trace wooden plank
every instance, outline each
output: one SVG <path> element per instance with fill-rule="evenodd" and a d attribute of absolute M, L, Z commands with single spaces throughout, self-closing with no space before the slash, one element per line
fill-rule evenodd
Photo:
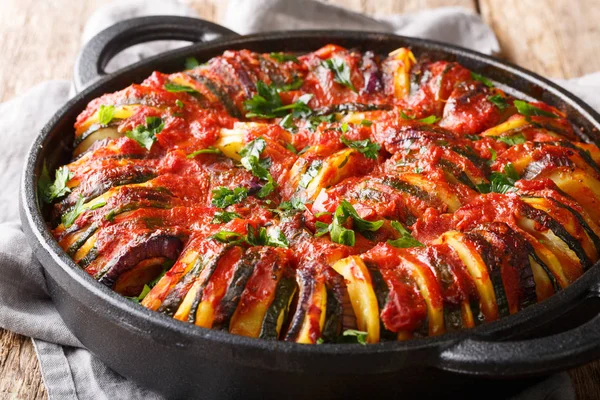
<path fill-rule="evenodd" d="M 598 28 L 600 17 L 600 5 L 597 0 L 553 0 L 549 1 L 529 0 L 480 0 L 480 10 L 483 18 L 496 31 L 504 56 L 511 61 L 545 76 L 557 78 L 570 78 L 600 70 L 600 32 Z"/>
<path fill-rule="evenodd" d="M 0 398 L 7 399 L 17 399 L 30 400 L 45 399 L 47 396 L 43 383 L 39 369 L 39 365 L 35 354 L 31 339 L 0 329 Z"/>

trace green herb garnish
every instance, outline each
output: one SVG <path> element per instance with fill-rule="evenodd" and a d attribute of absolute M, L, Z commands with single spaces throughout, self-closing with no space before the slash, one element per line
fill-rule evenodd
<path fill-rule="evenodd" d="M 139 125 L 132 130 L 125 133 L 126 136 L 136 141 L 140 146 L 144 147 L 148 150 L 150 150 L 153 144 L 157 139 L 156 135 L 162 131 L 164 127 L 164 123 L 160 117 L 145 117 L 146 125 Z"/>
<path fill-rule="evenodd" d="M 164 89 L 169 92 L 174 93 L 184 92 L 191 93 L 197 93 L 197 90 L 191 87 L 172 83 L 167 83 L 164 85 Z"/>
<path fill-rule="evenodd" d="M 401 110 L 400 113 L 401 118 L 405 119 L 406 120 L 415 120 L 422 123 L 429 124 L 433 124 L 439 121 L 441 118 L 438 117 L 434 115 L 431 115 L 427 117 L 420 119 L 416 119 L 415 117 L 411 117 L 409 116 Z"/>
<path fill-rule="evenodd" d="M 478 74 L 471 71 L 471 75 L 472 79 L 482 82 L 485 85 L 491 88 L 495 87 L 494 86 L 494 84 L 488 79 L 483 76 Z"/>
<path fill-rule="evenodd" d="M 308 167 L 306 171 L 302 176 L 299 182 L 299 186 L 306 189 L 310 183 L 317 175 L 321 169 L 323 164 L 323 160 L 313 160 L 309 167 Z"/>
<path fill-rule="evenodd" d="M 401 248 L 424 247 L 424 244 L 419 241 L 412 236 L 411 232 L 406 229 L 400 222 L 396 221 L 391 221 L 392 227 L 400 234 L 399 238 L 392 240 L 388 240 L 387 243 L 394 247 Z"/>
<path fill-rule="evenodd" d="M 487 99 L 492 103 L 501 111 L 505 110 L 509 105 L 508 104 L 506 100 L 503 96 L 496 94 L 498 95 L 488 96 Z"/>
<path fill-rule="evenodd" d="M 489 193 L 494 192 L 503 194 L 514 191 L 516 190 L 515 186 L 515 182 L 519 179 L 519 175 L 513 165 L 510 163 L 504 167 L 503 173 L 497 172 L 493 172 L 490 177 L 490 183 L 482 184 L 477 185 L 477 189 L 482 193 Z"/>
<path fill-rule="evenodd" d="M 379 151 L 382 147 L 377 143 L 373 142 L 368 139 L 354 141 L 348 140 L 343 134 L 340 139 L 341 142 L 350 148 L 357 150 L 366 157 L 370 159 L 377 159 Z"/>
<path fill-rule="evenodd" d="M 338 339 L 338 343 L 355 343 L 365 345 L 367 344 L 367 340 L 368 334 L 367 332 L 351 329 L 346 329 Z"/>
<path fill-rule="evenodd" d="M 38 190 L 40 191 L 40 195 L 43 201 L 49 204 L 53 202 L 54 200 L 71 192 L 71 189 L 66 186 L 68 182 L 75 175 L 65 166 L 59 167 L 55 173 L 55 179 L 53 183 L 51 183 L 48 172 L 45 165 L 44 165 L 38 185 Z"/>
<path fill-rule="evenodd" d="M 368 231 L 372 232 L 380 229 L 384 222 L 383 220 L 375 221 L 368 221 L 360 217 L 352 205 L 347 200 L 342 200 L 340 204 L 337 208 L 333 216 L 333 221 L 329 225 L 319 221 L 316 222 L 316 236 L 318 237 L 329 233 L 330 237 L 333 242 L 350 246 L 355 246 L 355 235 L 354 231 L 343 226 L 350 217 L 353 221 L 353 227 L 360 232 Z"/>
<path fill-rule="evenodd" d="M 182 109 L 184 108 L 184 104 L 181 100 L 177 99 L 176 102 L 175 102 L 178 107 Z"/>
<path fill-rule="evenodd" d="M 519 100 L 514 100 L 514 104 L 520 114 L 529 117 L 537 116 L 541 117 L 554 118 L 552 119 L 559 118 L 559 116 L 545 110 L 543 110 L 527 102 Z"/>
<path fill-rule="evenodd" d="M 272 161 L 268 158 L 260 159 L 260 156 L 266 147 L 266 141 L 261 137 L 260 137 L 248 143 L 239 153 L 241 157 L 241 164 L 255 176 L 263 180 L 268 181 L 258 193 L 258 197 L 263 198 L 269 195 L 274 190 L 275 184 L 269 170 Z"/>
<path fill-rule="evenodd" d="M 269 56 L 276 61 L 281 63 L 289 61 L 296 63 L 300 62 L 299 61 L 297 57 L 293 55 L 279 52 L 278 53 L 274 52 L 271 52 Z"/>
<path fill-rule="evenodd" d="M 69 228 L 82 213 L 89 210 L 94 210 L 102 207 L 106 205 L 106 201 L 102 200 L 92 204 L 86 206 L 84 203 L 84 197 L 80 195 L 75 205 L 66 213 L 61 217 L 61 221 L 65 228 Z"/>
<path fill-rule="evenodd" d="M 511 136 L 493 137 L 498 141 L 504 143 L 510 146 L 526 143 L 526 139 L 523 134 L 520 133 L 515 135 Z"/>
<path fill-rule="evenodd" d="M 333 72 L 334 76 L 334 81 L 348 88 L 354 92 L 357 92 L 351 81 L 350 73 L 350 69 L 344 61 L 340 59 L 336 58 L 331 58 L 322 62 L 321 65 L 326 68 Z"/>
<path fill-rule="evenodd" d="M 243 218 L 238 213 L 225 211 L 218 211 L 217 213 L 216 211 L 211 222 L 213 224 L 223 223 L 227 223 L 237 218 Z"/>
<path fill-rule="evenodd" d="M 188 70 L 193 69 L 200 65 L 199 61 L 194 57 L 189 57 L 185 59 L 185 69 Z"/>
<path fill-rule="evenodd" d="M 219 208 L 225 208 L 229 206 L 240 202 L 246 199 L 248 195 L 248 189 L 241 187 L 237 187 L 232 190 L 225 187 L 219 187 L 212 190 L 213 197 L 212 200 L 212 205 Z"/>
<path fill-rule="evenodd" d="M 221 150 L 220 150 L 211 146 L 210 147 L 203 149 L 198 150 L 191 153 L 187 155 L 187 159 L 191 159 L 195 157 L 200 154 L 222 154 Z"/>
<path fill-rule="evenodd" d="M 101 105 L 98 112 L 98 120 L 101 125 L 105 126 L 107 125 L 113 120 L 115 109 L 114 105 Z"/>

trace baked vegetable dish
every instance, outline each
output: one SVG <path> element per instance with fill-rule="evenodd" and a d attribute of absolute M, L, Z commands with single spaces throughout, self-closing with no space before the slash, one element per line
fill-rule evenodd
<path fill-rule="evenodd" d="M 562 111 L 540 102 L 515 99 L 490 80 L 455 63 L 416 57 L 405 47 L 383 56 L 329 45 L 306 55 L 229 51 L 200 65 L 194 58 L 186 59 L 185 71 L 172 74 L 154 73 L 142 83 L 94 100 L 76 120 L 73 161 L 50 174 L 45 168 L 39 182 L 39 196 L 57 241 L 79 266 L 101 283 L 149 309 L 195 325 L 250 337 L 306 343 L 354 342 L 365 343 L 438 335 L 502 318 L 545 299 L 572 283 L 598 260 L 600 248 L 600 153 L 595 145 L 578 141 L 576 131 Z"/>

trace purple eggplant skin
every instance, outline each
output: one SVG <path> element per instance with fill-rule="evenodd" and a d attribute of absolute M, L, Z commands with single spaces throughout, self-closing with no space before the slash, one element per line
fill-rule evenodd
<path fill-rule="evenodd" d="M 111 287 L 121 274 L 132 268 L 140 262 L 146 259 L 157 257 L 163 257 L 174 260 L 178 258 L 183 248 L 183 242 L 181 236 L 161 230 L 158 230 L 153 232 L 140 235 L 135 238 L 117 252 L 96 275 L 95 278 L 104 285 Z"/>

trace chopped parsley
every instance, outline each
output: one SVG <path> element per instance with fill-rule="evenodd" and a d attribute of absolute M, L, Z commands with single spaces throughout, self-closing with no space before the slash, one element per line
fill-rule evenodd
<path fill-rule="evenodd" d="M 136 303 L 141 303 L 143 300 L 147 295 L 150 292 L 151 288 L 149 285 L 145 284 L 141 292 L 138 296 L 132 297 L 124 296 L 128 299 Z"/>
<path fill-rule="evenodd" d="M 101 125 L 105 126 L 107 125 L 113 120 L 115 109 L 114 105 L 101 105 L 98 112 L 98 120 Z"/>
<path fill-rule="evenodd" d="M 351 329 L 346 329 L 338 339 L 338 343 L 356 343 L 360 344 L 365 345 L 367 344 L 367 340 L 368 334 L 367 332 Z"/>
<path fill-rule="evenodd" d="M 83 196 L 80 195 L 75 205 L 66 213 L 61 216 L 61 221 L 65 228 L 69 228 L 82 213 L 89 210 L 94 210 L 102 207 L 106 205 L 106 202 L 103 200 L 97 202 L 86 206 L 84 203 L 85 200 Z"/>
<path fill-rule="evenodd" d="M 268 158 L 260 159 L 260 156 L 266 147 L 266 141 L 261 137 L 260 137 L 248 143 L 239 153 L 241 157 L 241 164 L 255 176 L 262 180 L 266 180 L 267 182 L 258 193 L 258 197 L 263 198 L 269 195 L 274 189 L 275 183 L 269 171 L 271 160 Z"/>
<path fill-rule="evenodd" d="M 352 205 L 347 200 L 342 200 L 340 204 L 337 208 L 333 216 L 333 221 L 329 225 L 319 221 L 316 222 L 316 232 L 315 236 L 319 237 L 329 233 L 330 237 L 333 242 L 350 246 L 355 246 L 355 232 L 351 229 L 346 228 L 343 226 L 349 218 L 353 220 L 353 227 L 360 232 L 368 231 L 373 232 L 380 229 L 384 222 L 383 220 L 375 221 L 368 221 L 360 217 Z"/>
<path fill-rule="evenodd" d="M 297 210 L 304 210 L 305 208 L 305 204 L 303 200 L 301 198 L 297 197 L 293 197 L 288 201 L 280 202 L 279 209 L 284 211 Z"/>
<path fill-rule="evenodd" d="M 548 111 L 539 108 L 527 102 L 519 100 L 514 100 L 514 104 L 520 114 L 528 117 L 532 117 L 534 116 L 551 118 L 555 119 L 560 117 Z"/>
<path fill-rule="evenodd" d="M 509 136 L 495 137 L 496 140 L 500 142 L 504 143 L 510 146 L 526 143 L 526 139 L 522 133 L 517 134 L 512 136 Z"/>
<path fill-rule="evenodd" d="M 379 151 L 382 147 L 377 143 L 373 142 L 368 139 L 354 141 L 348 140 L 343 134 L 340 139 L 343 144 L 350 148 L 357 150 L 366 157 L 370 159 L 377 159 Z"/>
<path fill-rule="evenodd" d="M 411 232 L 406 229 L 400 222 L 396 221 L 391 221 L 392 227 L 400 234 L 399 238 L 392 240 L 388 240 L 387 243 L 394 247 L 401 248 L 422 247 L 425 245 L 419 241 L 412 236 Z"/>
<path fill-rule="evenodd" d="M 493 89 L 494 85 L 490 80 L 483 76 L 471 71 L 471 76 L 473 80 L 476 80 Z"/>
<path fill-rule="evenodd" d="M 498 94 L 492 96 L 488 96 L 487 99 L 492 103 L 501 111 L 505 110 L 509 105 L 504 97 Z"/>
<path fill-rule="evenodd" d="M 288 91 L 298 90 L 303 84 L 304 82 L 303 80 L 297 77 L 289 84 L 285 84 L 279 88 L 279 91 L 287 92 Z"/>
<path fill-rule="evenodd" d="M 226 231 L 220 231 L 210 237 L 220 242 L 228 244 L 245 244 L 251 246 L 266 246 L 287 248 L 289 246 L 289 242 L 281 230 L 277 227 L 268 229 L 264 227 L 260 227 L 256 230 L 252 225 L 248 224 L 247 227 L 247 234 L 245 235 L 236 232 Z"/>
<path fill-rule="evenodd" d="M 184 104 L 181 100 L 177 99 L 176 102 L 175 102 L 178 107 L 182 109 L 184 108 Z"/>
<path fill-rule="evenodd" d="M 241 187 L 237 187 L 232 190 L 225 187 L 219 187 L 212 190 L 213 197 L 212 200 L 212 205 L 219 208 L 225 208 L 231 205 L 241 202 L 247 198 L 248 194 L 248 189 Z"/>
<path fill-rule="evenodd" d="M 132 130 L 125 133 L 126 136 L 134 140 L 143 147 L 150 151 L 152 146 L 157 139 L 156 135 L 162 131 L 165 125 L 163 121 L 160 117 L 146 117 L 145 121 L 147 125 L 139 125 Z"/>
<path fill-rule="evenodd" d="M 297 154 L 297 151 L 295 147 L 290 143 L 285 143 L 285 148 L 295 154 Z"/>
<path fill-rule="evenodd" d="M 293 133 L 297 132 L 298 128 L 297 127 L 294 123 L 292 116 L 292 114 L 287 114 L 279 123 L 279 125 L 284 129 L 288 131 Z"/>
<path fill-rule="evenodd" d="M 185 59 L 185 69 L 188 70 L 193 69 L 199 66 L 200 64 L 198 60 L 194 57 L 189 57 Z"/>
<path fill-rule="evenodd" d="M 373 122 L 369 120 L 364 119 L 362 120 L 361 120 L 360 124 L 363 126 L 368 127 L 372 126 Z"/>
<path fill-rule="evenodd" d="M 503 172 L 493 172 L 490 177 L 490 183 L 482 184 L 477 185 L 477 189 L 482 193 L 490 193 L 492 192 L 505 194 L 516 190 L 514 186 L 516 181 L 520 178 L 519 175 L 514 167 L 510 162 L 504 168 Z"/>
<path fill-rule="evenodd" d="M 323 160 L 313 160 L 309 167 L 308 167 L 306 171 L 302 176 L 299 182 L 299 186 L 305 189 L 309 186 L 310 182 L 316 177 L 321 169 L 323 164 Z"/>
<path fill-rule="evenodd" d="M 215 213 L 211 222 L 213 224 L 223 223 L 227 223 L 237 218 L 243 218 L 238 213 L 225 211 L 219 211 Z"/>
<path fill-rule="evenodd" d="M 350 69 L 344 61 L 338 58 L 331 58 L 326 60 L 321 63 L 322 66 L 328 69 L 333 73 L 334 77 L 334 81 L 348 88 L 354 92 L 357 92 L 351 81 L 350 73 Z"/>
<path fill-rule="evenodd" d="M 293 55 L 280 52 L 273 52 L 268 56 L 273 59 L 280 63 L 291 61 L 295 63 L 298 63 L 299 61 L 297 57 Z"/>
<path fill-rule="evenodd" d="M 245 117 L 250 118 L 256 117 L 268 119 L 286 116 L 291 110 L 295 118 L 305 117 L 309 115 L 313 112 L 307 105 L 313 94 L 303 94 L 296 102 L 284 106 L 279 93 L 282 90 L 272 85 L 268 85 L 259 80 L 256 85 L 257 93 L 251 99 L 244 101 L 244 106 L 247 112 Z"/>
<path fill-rule="evenodd" d="M 187 158 L 190 159 L 200 154 L 222 154 L 221 150 L 217 148 L 210 146 L 210 147 L 203 149 L 198 150 L 191 153 L 187 155 Z"/>
<path fill-rule="evenodd" d="M 169 92 L 174 93 L 184 92 L 193 93 L 197 93 L 197 90 L 193 88 L 188 86 L 171 83 L 167 83 L 164 85 L 164 89 Z"/>
<path fill-rule="evenodd" d="M 431 115 L 427 117 L 421 119 L 417 119 L 413 117 L 408 116 L 405 112 L 401 110 L 400 113 L 401 118 L 405 119 L 406 120 L 415 120 L 422 123 L 429 124 L 433 124 L 439 121 L 441 119 L 435 115 Z"/>
<path fill-rule="evenodd" d="M 495 162 L 497 157 L 497 153 L 494 149 L 490 148 L 488 149 L 491 154 L 490 163 L 494 163 Z"/>
<path fill-rule="evenodd" d="M 65 166 L 58 168 L 55 173 L 55 179 L 53 183 L 51 181 L 45 165 L 44 165 L 38 185 L 38 189 L 42 200 L 48 204 L 52 203 L 55 199 L 59 198 L 71 192 L 71 189 L 67 187 L 67 183 L 75 175 Z"/>

